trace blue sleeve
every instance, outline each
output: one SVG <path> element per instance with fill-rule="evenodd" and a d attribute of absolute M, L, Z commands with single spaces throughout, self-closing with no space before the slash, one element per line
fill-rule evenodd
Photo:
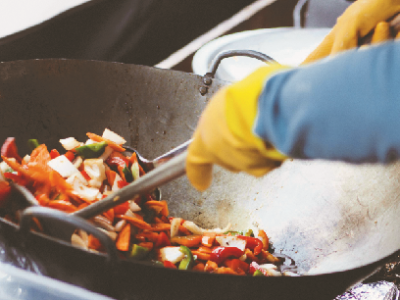
<path fill-rule="evenodd" d="M 400 154 L 400 42 L 389 42 L 376 46 L 366 49 L 349 51 L 330 59 L 276 74 L 267 81 L 259 100 L 258 114 L 254 127 L 254 133 L 273 145 L 281 152 L 294 158 L 317 158 L 358 162 L 387 162 L 399 158 Z"/>

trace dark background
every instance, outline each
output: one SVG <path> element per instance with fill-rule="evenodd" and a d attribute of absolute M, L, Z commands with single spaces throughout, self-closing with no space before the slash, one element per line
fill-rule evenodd
<path fill-rule="evenodd" d="M 230 17 L 254 1 L 250 0 L 120 0 L 92 0 L 59 15 L 43 23 L 28 29 L 0 39 L 0 61 L 8 61 L 24 59 L 47 58 L 66 58 L 99 60 L 148 65 L 155 65 L 196 38 Z M 293 26 L 292 13 L 297 0 L 278 0 L 232 30 L 228 33 L 251 29 L 284 26 Z M 189 57 L 173 69 L 191 71 L 190 63 L 192 57 Z"/>

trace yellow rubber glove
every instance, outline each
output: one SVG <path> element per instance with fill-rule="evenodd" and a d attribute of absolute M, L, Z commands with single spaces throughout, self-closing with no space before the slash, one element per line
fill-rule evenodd
<path fill-rule="evenodd" d="M 241 81 L 222 89 L 216 93 L 207 106 L 200 119 L 193 140 L 188 149 L 188 155 L 186 163 L 186 170 L 189 180 L 196 189 L 203 191 L 211 184 L 212 176 L 212 165 L 217 164 L 233 172 L 243 171 L 256 176 L 261 176 L 279 165 L 286 157 L 252 133 L 252 129 L 256 116 L 258 99 L 267 78 L 286 67 L 278 65 L 270 65 L 259 69 Z"/>
<path fill-rule="evenodd" d="M 379 23 L 387 21 L 398 13 L 400 12 L 400 0 L 358 0 L 348 7 L 344 13 L 337 19 L 337 23 L 323 41 L 306 59 L 302 64 L 309 63 L 335 53 L 353 48 L 358 46 L 359 39 L 364 37 L 375 28 L 376 28 Z M 383 36 L 382 33 L 385 28 L 377 28 L 377 36 Z M 382 41 L 382 37 L 378 40 Z"/>

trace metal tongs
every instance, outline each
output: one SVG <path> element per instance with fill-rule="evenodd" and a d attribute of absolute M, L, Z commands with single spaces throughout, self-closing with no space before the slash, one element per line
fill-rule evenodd
<path fill-rule="evenodd" d="M 30 222 L 33 217 L 44 218 L 44 224 L 50 235 L 54 236 L 63 240 L 70 240 L 70 238 L 76 228 L 81 228 L 91 233 L 97 237 L 103 242 L 108 244 L 107 248 L 109 254 L 114 251 L 107 240 L 103 233 L 93 226 L 81 219 L 89 219 L 133 198 L 138 195 L 153 191 L 154 189 L 167 183 L 185 174 L 185 162 L 187 154 L 186 150 L 191 141 L 190 140 L 152 161 L 147 160 L 141 156 L 135 149 L 127 148 L 129 150 L 136 152 L 140 161 L 146 163 L 145 168 L 151 171 L 133 182 L 101 200 L 90 205 L 89 206 L 71 214 L 67 214 L 50 208 L 40 207 L 33 195 L 25 187 L 12 183 L 13 188 L 22 195 L 32 207 L 25 209 L 21 217 L 20 226 L 20 231 L 28 231 L 30 226 Z M 71 226 L 64 226 L 67 224 Z"/>

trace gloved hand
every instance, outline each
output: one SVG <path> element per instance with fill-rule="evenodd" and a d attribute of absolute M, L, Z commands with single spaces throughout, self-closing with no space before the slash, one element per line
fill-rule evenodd
<path fill-rule="evenodd" d="M 390 34 L 387 21 L 400 12 L 400 0 L 358 0 L 348 7 L 344 13 L 337 19 L 337 23 L 323 41 L 306 59 L 302 64 L 309 63 L 335 53 L 353 48 L 358 46 L 359 39 L 364 37 L 375 28 L 374 35 L 372 39 L 372 43 L 381 42 L 389 38 Z"/>
<path fill-rule="evenodd" d="M 188 155 L 186 163 L 187 176 L 194 187 L 199 190 L 204 190 L 211 184 L 212 176 L 212 165 L 217 164 L 233 172 L 243 171 L 256 176 L 261 176 L 279 165 L 287 157 L 253 134 L 252 129 L 257 113 L 257 107 L 258 99 L 267 78 L 286 67 L 278 65 L 270 65 L 259 69 L 241 81 L 221 90 L 213 97 L 200 118 L 198 126 L 194 134 L 194 139 L 188 149 Z"/>

